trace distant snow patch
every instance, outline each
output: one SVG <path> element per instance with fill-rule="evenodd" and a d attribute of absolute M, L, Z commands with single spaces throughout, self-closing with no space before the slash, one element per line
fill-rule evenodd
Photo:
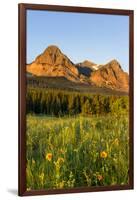
<path fill-rule="evenodd" d="M 98 70 L 99 69 L 99 65 L 96 65 L 92 66 L 93 69 Z"/>

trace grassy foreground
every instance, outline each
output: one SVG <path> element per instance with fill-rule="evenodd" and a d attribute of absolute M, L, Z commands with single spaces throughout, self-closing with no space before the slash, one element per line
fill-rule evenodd
<path fill-rule="evenodd" d="M 43 116 L 27 115 L 27 171 L 26 169 L 27 177 L 27 190 L 35 189 L 64 188 L 69 188 L 87 186 L 98 186 L 122 184 L 128 184 L 128 175 L 129 157 L 128 152 L 129 148 L 128 139 L 128 117 L 124 116 L 114 116 L 108 115 L 100 117 L 94 116 L 90 117 L 86 116 L 69 117 L 59 118 Z"/>

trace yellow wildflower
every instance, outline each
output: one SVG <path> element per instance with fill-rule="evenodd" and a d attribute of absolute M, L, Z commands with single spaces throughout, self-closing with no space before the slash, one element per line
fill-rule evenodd
<path fill-rule="evenodd" d="M 63 181 L 59 183 L 59 188 L 61 188 L 59 189 L 64 188 L 65 182 L 66 181 Z"/>
<path fill-rule="evenodd" d="M 108 152 L 103 151 L 101 152 L 100 153 L 100 157 L 102 158 L 106 158 L 108 154 L 106 153 Z"/>
<path fill-rule="evenodd" d="M 45 157 L 46 157 L 46 160 L 51 161 L 52 159 L 52 155 L 53 157 L 52 153 L 47 153 Z"/>
<path fill-rule="evenodd" d="M 97 178 L 99 181 L 103 180 L 103 176 L 101 175 L 97 175 Z"/>

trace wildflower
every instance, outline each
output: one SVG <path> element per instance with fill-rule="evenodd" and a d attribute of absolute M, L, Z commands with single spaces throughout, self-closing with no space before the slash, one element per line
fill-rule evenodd
<path fill-rule="evenodd" d="M 60 176 L 59 175 L 61 166 L 64 162 L 64 158 L 60 157 L 59 157 L 56 162 L 54 160 L 54 162 L 56 169 L 56 177 Z"/>
<path fill-rule="evenodd" d="M 65 150 L 61 149 L 60 148 L 60 153 L 63 154 L 65 153 Z"/>
<path fill-rule="evenodd" d="M 97 178 L 99 181 L 103 180 L 103 176 L 101 175 L 97 175 Z"/>
<path fill-rule="evenodd" d="M 46 160 L 51 161 L 52 159 L 52 153 L 47 153 L 46 156 Z"/>
<path fill-rule="evenodd" d="M 59 183 L 59 188 L 61 188 L 59 189 L 64 188 L 65 182 L 66 181 L 63 181 Z"/>
<path fill-rule="evenodd" d="M 35 164 L 35 160 L 33 158 L 32 160 L 32 164 Z"/>
<path fill-rule="evenodd" d="M 113 143 L 114 144 L 117 146 L 119 145 L 119 141 L 118 138 L 116 138 Z"/>
<path fill-rule="evenodd" d="M 39 177 L 42 181 L 44 178 L 44 173 L 42 172 L 39 176 Z"/>
<path fill-rule="evenodd" d="M 117 162 L 117 159 L 115 158 L 112 159 L 114 160 L 112 161 Z"/>
<path fill-rule="evenodd" d="M 59 157 L 55 163 L 55 165 L 62 165 L 60 164 L 64 163 L 64 158 L 60 157 Z"/>
<path fill-rule="evenodd" d="M 100 157 L 102 158 L 106 158 L 107 156 L 107 152 L 103 151 L 101 152 L 100 153 Z"/>
<path fill-rule="evenodd" d="M 39 177 L 41 184 L 43 184 L 44 178 L 44 173 L 42 172 L 39 176 Z"/>

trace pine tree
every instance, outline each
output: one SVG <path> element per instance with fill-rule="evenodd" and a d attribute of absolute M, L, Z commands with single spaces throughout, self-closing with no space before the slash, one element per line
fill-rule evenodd
<path fill-rule="evenodd" d="M 89 100 L 87 99 L 82 107 L 82 113 L 85 114 L 91 114 L 91 106 Z"/>

